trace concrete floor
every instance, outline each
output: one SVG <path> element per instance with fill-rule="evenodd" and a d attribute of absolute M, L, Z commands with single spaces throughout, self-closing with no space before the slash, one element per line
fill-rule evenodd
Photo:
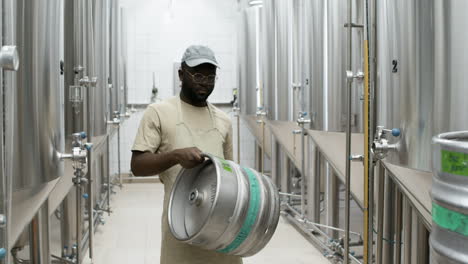
<path fill-rule="evenodd" d="M 112 203 L 113 214 L 107 220 L 106 224 L 97 230 L 95 242 L 95 255 L 93 261 L 86 259 L 83 264 L 121 264 L 125 263 L 144 264 L 159 264 L 160 248 L 160 224 L 162 211 L 163 185 L 158 183 L 135 184 L 125 184 L 125 187 L 114 196 Z M 279 264 L 289 263 L 293 264 L 312 263 L 316 264 L 329 263 L 327 259 L 295 230 L 291 225 L 281 219 L 275 234 L 269 244 L 255 256 L 244 259 L 244 264 Z"/>

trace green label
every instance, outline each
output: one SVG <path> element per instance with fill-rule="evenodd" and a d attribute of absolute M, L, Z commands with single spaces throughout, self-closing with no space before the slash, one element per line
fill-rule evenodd
<path fill-rule="evenodd" d="M 467 153 L 463 153 L 444 150 L 441 151 L 441 156 L 442 172 L 464 176 L 468 176 L 468 155 Z"/>
<path fill-rule="evenodd" d="M 224 170 L 225 170 L 232 173 L 232 169 L 228 162 L 226 160 L 222 159 L 220 159 Z"/>
<path fill-rule="evenodd" d="M 432 218 L 434 222 L 439 226 L 443 228 L 460 234 L 468 237 L 468 215 L 453 211 L 439 205 L 433 202 L 432 207 Z"/>

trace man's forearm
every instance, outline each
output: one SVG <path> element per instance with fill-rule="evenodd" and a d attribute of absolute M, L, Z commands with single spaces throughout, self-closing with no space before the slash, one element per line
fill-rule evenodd
<path fill-rule="evenodd" d="M 150 176 L 159 174 L 164 171 L 179 163 L 176 155 L 174 152 L 160 153 L 156 153 L 158 154 L 147 152 L 142 153 L 133 153 L 131 164 L 132 173 L 136 176 Z"/>

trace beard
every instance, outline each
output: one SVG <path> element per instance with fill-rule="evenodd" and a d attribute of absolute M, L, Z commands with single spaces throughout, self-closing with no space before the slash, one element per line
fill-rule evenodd
<path fill-rule="evenodd" d="M 182 81 L 182 85 L 181 90 L 184 96 L 192 102 L 197 103 L 204 103 L 210 95 L 212 93 L 213 89 L 202 89 L 208 91 L 207 93 L 201 94 L 194 91 L 198 89 L 194 89 L 194 87 L 191 87 L 183 82 Z"/>

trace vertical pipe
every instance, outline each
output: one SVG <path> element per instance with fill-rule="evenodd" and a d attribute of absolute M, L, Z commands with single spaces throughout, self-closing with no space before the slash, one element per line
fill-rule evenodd
<path fill-rule="evenodd" d="M 237 132 L 237 163 L 240 164 L 241 162 L 241 158 L 240 154 L 241 150 L 240 133 L 240 114 L 239 110 L 237 110 L 236 114 L 236 118 L 237 128 L 236 126 Z"/>
<path fill-rule="evenodd" d="M 378 175 L 377 173 L 378 181 L 378 203 L 377 207 L 378 211 L 377 222 L 377 239 L 376 262 L 377 264 L 381 264 L 383 260 L 383 238 L 384 216 L 384 202 L 385 180 L 384 182 L 385 175 L 385 171 L 382 165 L 379 162 L 378 167 Z"/>
<path fill-rule="evenodd" d="M 337 226 L 338 220 L 339 201 L 338 192 L 338 184 L 337 179 L 334 173 L 330 169 L 328 163 L 326 169 L 326 204 L 327 208 L 326 219 L 326 224 L 329 226 Z M 338 234 L 335 230 L 329 230 L 329 235 L 333 238 L 337 238 Z"/>
<path fill-rule="evenodd" d="M 118 151 L 117 149 L 118 155 L 118 175 L 119 185 L 120 187 L 124 186 L 122 184 L 121 165 L 121 152 L 120 143 L 121 145 L 120 135 L 121 123 L 119 123 L 117 129 L 118 144 L 117 145 Z"/>
<path fill-rule="evenodd" d="M 83 219 L 82 200 L 82 188 L 78 183 L 76 186 L 76 231 L 76 257 L 77 263 L 81 263 L 81 262 L 83 258 L 81 253 L 82 247 L 81 248 L 82 242 Z M 81 175 L 78 176 L 81 177 Z"/>
<path fill-rule="evenodd" d="M 108 133 L 106 136 L 107 149 L 106 160 L 106 165 L 107 171 L 106 169 L 107 188 L 107 205 L 108 215 L 110 215 L 111 209 L 110 199 L 112 190 L 110 173 L 110 156 L 109 158 L 110 152 L 110 137 Z"/>
<path fill-rule="evenodd" d="M 347 118 L 346 123 L 346 153 L 345 157 L 346 163 L 345 195 L 345 230 L 344 253 L 344 264 L 349 264 L 349 249 L 350 227 L 350 192 L 351 170 L 351 159 L 350 161 L 351 153 L 351 126 L 352 104 L 351 90 L 352 88 L 352 81 L 348 80 L 347 84 L 346 95 Z M 351 71 L 352 63 L 352 20 L 352 0 L 348 0 L 348 10 L 347 19 L 348 23 L 347 32 L 348 37 L 347 58 L 347 69 Z"/>
<path fill-rule="evenodd" d="M 395 219 L 395 239 L 394 248 L 395 252 L 394 263 L 396 264 L 400 264 L 401 262 L 401 252 L 402 246 L 401 248 L 402 220 L 402 194 L 398 188 L 395 188 L 395 214 L 394 212 Z"/>
<path fill-rule="evenodd" d="M 306 132 L 304 123 L 302 123 L 301 126 L 301 214 L 304 219 L 305 215 L 305 211 L 306 213 L 305 204 L 305 198 L 306 192 L 305 194 L 306 180 L 305 159 L 305 140 Z"/>
<path fill-rule="evenodd" d="M 320 221 L 320 159 L 320 154 L 317 146 L 315 146 L 311 138 L 309 136 L 308 141 L 309 148 L 308 149 L 309 153 L 308 160 L 310 160 L 308 169 L 309 177 L 307 177 L 307 193 L 308 217 L 312 222 L 319 223 Z"/>
<path fill-rule="evenodd" d="M 389 264 L 394 262 L 393 246 L 388 241 L 394 239 L 394 226 L 392 216 L 394 212 L 393 208 L 394 206 L 394 184 L 391 180 L 387 170 L 385 173 L 385 190 L 384 192 L 386 195 L 384 203 L 384 223 L 382 235 L 384 240 L 383 246 L 382 263 Z"/>
<path fill-rule="evenodd" d="M 31 223 L 30 228 L 30 255 L 32 264 L 51 264 L 50 253 L 50 248 L 49 225 L 49 219 L 48 200 L 46 200 L 35 216 Z"/>
<path fill-rule="evenodd" d="M 428 264 L 429 262 L 429 249 L 428 242 L 429 234 L 426 228 L 420 219 L 418 219 L 418 224 L 417 229 L 418 227 L 417 234 L 418 232 L 417 241 L 417 263 L 424 264 Z"/>
<path fill-rule="evenodd" d="M 403 243 L 404 247 L 404 252 L 403 263 L 406 264 L 411 264 L 411 258 L 412 252 L 411 247 L 412 241 L 411 243 L 412 235 L 411 229 L 412 219 L 412 211 L 411 206 L 407 198 L 405 198 L 404 201 L 404 214 L 403 212 L 404 220 L 404 224 L 403 222 L 404 230 L 403 234 L 404 236 L 404 241 Z"/>

